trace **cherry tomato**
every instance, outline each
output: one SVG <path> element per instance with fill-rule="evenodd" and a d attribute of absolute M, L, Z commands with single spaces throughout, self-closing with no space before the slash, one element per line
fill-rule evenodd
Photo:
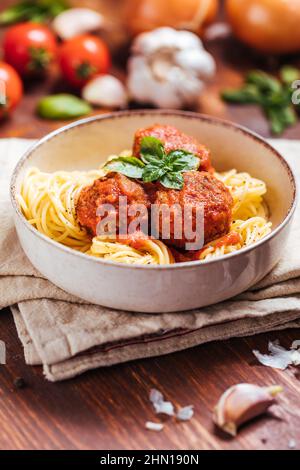
<path fill-rule="evenodd" d="M 23 94 L 23 87 L 22 82 L 17 72 L 8 64 L 4 62 L 0 62 L 0 118 L 4 117 L 10 113 L 17 105 L 21 99 Z"/>
<path fill-rule="evenodd" d="M 100 39 L 91 35 L 80 35 L 65 42 L 61 47 L 59 57 L 61 70 L 64 77 L 72 86 L 80 88 L 84 85 L 94 76 L 100 73 L 106 73 L 110 66 L 110 53 L 105 43 Z"/>
<path fill-rule="evenodd" d="M 10 28 L 5 35 L 3 44 L 5 60 L 9 63 L 22 75 L 26 75 L 39 74 L 47 71 L 51 62 L 55 58 L 57 51 L 57 45 L 55 37 L 51 31 L 44 25 L 27 22 L 18 24 Z"/>

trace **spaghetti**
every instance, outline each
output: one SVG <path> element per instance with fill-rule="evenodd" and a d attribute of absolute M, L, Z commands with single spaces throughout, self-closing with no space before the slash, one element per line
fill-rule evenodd
<path fill-rule="evenodd" d="M 199 260 L 207 260 L 228 254 L 250 245 L 258 241 L 270 233 L 272 225 L 268 220 L 268 210 L 262 196 L 267 192 L 266 184 L 262 181 L 252 177 L 247 173 L 239 173 L 234 169 L 227 172 L 221 173 L 215 173 L 215 177 L 221 180 L 228 188 L 232 195 L 234 202 L 232 211 L 233 219 L 229 234 L 237 234 L 237 237 L 226 236 L 209 243 L 200 251 Z"/>
<path fill-rule="evenodd" d="M 102 169 L 88 172 L 56 172 L 52 174 L 44 173 L 35 168 L 31 168 L 27 173 L 22 184 L 21 191 L 18 197 L 20 206 L 29 223 L 39 231 L 53 240 L 71 248 L 96 257 L 131 264 L 169 264 L 174 262 L 173 256 L 165 244 L 158 240 L 139 240 L 139 250 L 115 240 L 95 237 L 91 240 L 89 235 L 77 222 L 75 209 L 77 200 L 82 188 L 89 185 L 96 179 L 104 176 L 105 173 Z"/>
<path fill-rule="evenodd" d="M 76 202 L 82 189 L 105 175 L 105 171 L 101 169 L 85 172 L 73 172 L 59 171 L 51 174 L 42 172 L 36 168 L 30 168 L 24 178 L 18 198 L 21 209 L 28 222 L 40 232 L 55 241 L 91 256 L 128 264 L 156 264 L 160 265 L 173 263 L 174 259 L 170 250 L 162 241 L 145 238 L 140 240 L 137 248 L 119 239 L 96 237 L 92 239 L 85 229 L 80 226 L 76 219 Z M 235 170 L 222 173 L 215 173 L 215 177 L 222 181 L 232 194 L 234 204 L 232 212 L 233 216 L 233 221 L 228 235 L 207 244 L 200 251 L 197 259 L 204 261 L 231 253 L 256 242 L 271 232 L 271 224 L 268 220 L 268 211 L 263 199 L 266 189 L 265 183 L 252 177 L 247 173 L 239 173 Z"/>

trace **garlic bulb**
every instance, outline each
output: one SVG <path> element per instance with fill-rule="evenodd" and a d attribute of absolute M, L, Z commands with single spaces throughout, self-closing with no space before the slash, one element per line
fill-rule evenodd
<path fill-rule="evenodd" d="M 99 13 L 91 9 L 87 8 L 71 8 L 60 13 L 53 21 L 52 26 L 55 32 L 61 39 L 65 40 L 70 39 L 78 35 L 86 33 L 100 30 L 104 25 L 104 21 L 103 16 Z"/>
<path fill-rule="evenodd" d="M 133 43 L 131 56 L 128 63 L 128 87 L 131 97 L 136 101 L 142 103 L 150 103 L 162 108 L 180 108 L 187 105 L 192 107 L 204 87 L 205 80 L 213 76 L 215 69 L 215 62 L 213 58 L 203 47 L 202 41 L 193 33 L 186 31 L 180 31 L 167 27 L 163 27 L 137 36 Z"/>
<path fill-rule="evenodd" d="M 108 74 L 104 75 L 97 76 L 89 81 L 84 87 L 82 91 L 82 95 L 83 99 L 94 105 L 111 108 L 124 108 L 128 101 L 127 92 L 124 86 L 120 80 L 113 76 Z"/>

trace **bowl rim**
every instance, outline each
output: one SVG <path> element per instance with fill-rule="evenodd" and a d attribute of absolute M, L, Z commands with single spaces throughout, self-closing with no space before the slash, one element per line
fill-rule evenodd
<path fill-rule="evenodd" d="M 298 185 L 293 172 L 290 166 L 279 151 L 278 151 L 261 136 L 255 132 L 241 125 L 231 121 L 195 112 L 166 109 L 140 109 L 136 110 L 116 111 L 102 114 L 81 119 L 61 127 L 49 133 L 30 146 L 30 147 L 19 160 L 12 173 L 10 184 L 10 198 L 15 213 L 20 220 L 33 234 L 52 246 L 76 257 L 82 258 L 91 262 L 101 264 L 105 266 L 120 267 L 124 269 L 168 270 L 179 269 L 185 269 L 193 267 L 203 267 L 216 263 L 220 263 L 250 252 L 267 243 L 268 241 L 277 236 L 288 223 L 294 214 L 297 203 L 298 193 Z M 293 194 L 291 203 L 282 222 L 266 236 L 254 244 L 231 253 L 210 260 L 202 261 L 189 261 L 165 265 L 149 265 L 127 264 L 94 257 L 73 249 L 53 240 L 40 232 L 29 223 L 21 211 L 16 198 L 16 180 L 24 164 L 35 150 L 60 134 L 67 132 L 75 127 L 81 127 L 97 121 L 109 120 L 134 116 L 142 116 L 147 115 L 160 116 L 177 116 L 211 123 L 228 128 L 246 135 L 265 147 L 279 160 L 286 171 L 292 186 Z"/>

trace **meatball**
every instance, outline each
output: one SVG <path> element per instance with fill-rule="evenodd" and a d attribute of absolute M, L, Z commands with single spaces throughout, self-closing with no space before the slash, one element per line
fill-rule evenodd
<path fill-rule="evenodd" d="M 93 236 L 97 236 L 97 225 L 102 219 L 100 215 L 97 215 L 97 209 L 105 204 L 113 205 L 115 210 L 117 223 L 117 228 L 119 228 L 119 196 L 127 196 L 127 225 L 141 214 L 132 210 L 132 214 L 128 214 L 128 210 L 135 205 L 142 205 L 145 207 L 146 221 L 148 220 L 147 215 L 147 211 L 149 207 L 149 199 L 142 186 L 123 175 L 118 173 L 112 173 L 103 178 L 95 180 L 93 184 L 83 189 L 80 194 L 76 204 L 76 216 L 79 223 L 84 228 Z"/>
<path fill-rule="evenodd" d="M 154 203 L 160 206 L 165 205 L 171 208 L 170 215 L 170 239 L 163 239 L 166 243 L 179 248 L 185 248 L 186 242 L 190 243 L 196 241 L 185 238 L 185 228 L 183 223 L 182 238 L 177 239 L 174 234 L 175 230 L 174 220 L 179 217 L 183 217 L 185 208 L 189 207 L 191 216 L 191 228 L 195 233 L 196 227 L 196 211 L 203 207 L 204 213 L 204 243 L 207 243 L 227 233 L 230 227 L 232 216 L 233 199 L 229 191 L 222 182 L 218 180 L 212 175 L 206 172 L 191 171 L 183 173 L 184 181 L 184 187 L 180 190 L 168 189 L 164 187 L 159 183 L 156 184 L 157 189 L 155 194 Z M 160 236 L 162 236 L 163 215 L 160 212 L 158 220 Z M 182 211 L 177 211 L 179 207 Z"/>
<path fill-rule="evenodd" d="M 160 140 L 164 143 L 167 152 L 178 149 L 182 149 L 192 153 L 196 156 L 200 158 L 200 166 L 199 170 L 204 171 L 213 171 L 210 158 L 210 152 L 205 146 L 200 144 L 194 137 L 187 135 L 172 126 L 166 125 L 155 125 L 151 127 L 138 130 L 135 134 L 133 146 L 133 152 L 134 156 L 139 157 L 140 155 L 141 141 L 143 137 L 150 136 L 154 137 Z"/>

